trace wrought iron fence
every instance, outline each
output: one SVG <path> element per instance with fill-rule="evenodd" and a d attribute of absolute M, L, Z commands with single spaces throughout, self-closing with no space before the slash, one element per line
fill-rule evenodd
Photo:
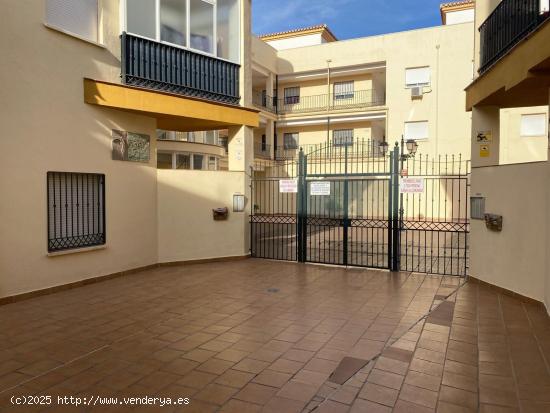
<path fill-rule="evenodd" d="M 490 66 L 503 56 L 529 33 L 535 29 L 550 16 L 549 12 L 541 10 L 541 0 L 502 0 L 480 27 L 480 41 L 481 45 L 480 52 L 481 56 L 479 72 L 482 73 L 487 70 Z"/>
<path fill-rule="evenodd" d="M 240 65 L 188 50 L 128 34 L 124 32 L 121 37 L 121 75 L 124 83 L 130 85 L 212 100 L 235 105 L 239 104 L 239 77 Z"/>

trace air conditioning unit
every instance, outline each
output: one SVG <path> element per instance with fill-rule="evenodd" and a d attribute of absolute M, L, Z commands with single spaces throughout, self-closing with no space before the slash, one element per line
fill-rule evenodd
<path fill-rule="evenodd" d="M 415 87 L 412 87 L 411 90 L 411 97 L 414 98 L 422 97 L 423 95 L 423 87 L 419 86 Z"/>

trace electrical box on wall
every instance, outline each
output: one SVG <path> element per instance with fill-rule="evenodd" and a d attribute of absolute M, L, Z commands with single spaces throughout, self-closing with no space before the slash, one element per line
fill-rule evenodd
<path fill-rule="evenodd" d="M 501 215 L 491 214 L 487 213 L 486 215 L 485 213 L 485 219 L 486 227 L 490 230 L 498 232 L 502 231 L 502 228 L 503 218 Z"/>
<path fill-rule="evenodd" d="M 470 211 L 471 219 L 484 220 L 485 220 L 485 198 L 481 196 L 472 196 L 470 199 L 471 206 Z"/>
<path fill-rule="evenodd" d="M 213 219 L 216 221 L 220 221 L 229 219 L 228 218 L 228 208 L 224 207 L 222 208 L 217 208 L 212 210 L 213 212 Z"/>

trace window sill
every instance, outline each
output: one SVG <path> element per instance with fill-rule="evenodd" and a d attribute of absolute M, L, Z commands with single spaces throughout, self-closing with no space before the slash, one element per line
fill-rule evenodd
<path fill-rule="evenodd" d="M 44 26 L 49 29 L 66 35 L 77 39 L 82 41 L 93 45 L 103 49 L 107 49 L 105 45 L 96 41 L 91 40 L 74 33 L 68 31 L 53 25 L 47 24 L 49 23 L 44 23 Z"/>
<path fill-rule="evenodd" d="M 103 245 L 94 246 L 88 247 L 78 248 L 72 249 L 53 252 L 48 252 L 47 255 L 49 257 L 54 257 L 72 254 L 74 254 L 87 252 L 101 250 L 108 248 L 106 244 Z"/>

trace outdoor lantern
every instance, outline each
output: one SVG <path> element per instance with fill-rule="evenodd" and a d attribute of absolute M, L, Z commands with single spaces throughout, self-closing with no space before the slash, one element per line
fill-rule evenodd
<path fill-rule="evenodd" d="M 243 212 L 245 208 L 245 195 L 241 194 L 234 194 L 233 197 L 233 212 Z"/>
<path fill-rule="evenodd" d="M 384 155 L 387 153 L 389 144 L 384 140 L 379 143 L 379 149 L 381 154 Z"/>
<path fill-rule="evenodd" d="M 409 154 L 414 155 L 416 152 L 418 147 L 418 143 L 414 140 L 412 139 L 410 139 L 406 141 L 406 146 L 409 153 Z"/>

